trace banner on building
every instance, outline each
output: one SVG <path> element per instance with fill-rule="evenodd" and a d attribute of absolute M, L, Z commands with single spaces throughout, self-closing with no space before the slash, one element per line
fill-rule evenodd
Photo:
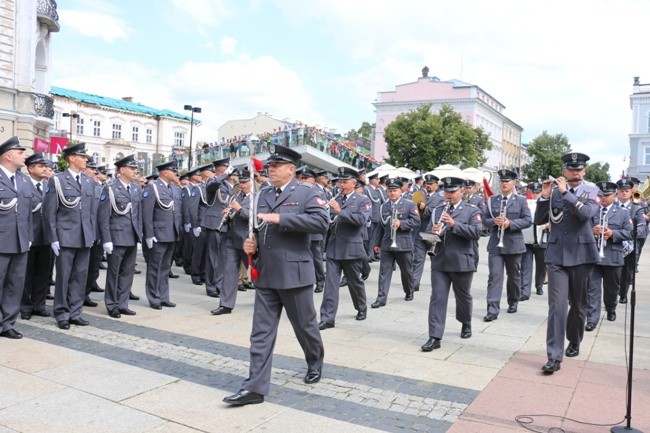
<path fill-rule="evenodd" d="M 50 139 L 50 154 L 61 154 L 62 150 L 66 147 L 69 141 L 69 137 L 59 137 L 51 136 Z"/>
<path fill-rule="evenodd" d="M 35 137 L 34 139 L 34 143 L 33 145 L 34 151 L 46 153 L 49 151 L 50 147 L 50 143 L 47 141 L 39 137 Z"/>

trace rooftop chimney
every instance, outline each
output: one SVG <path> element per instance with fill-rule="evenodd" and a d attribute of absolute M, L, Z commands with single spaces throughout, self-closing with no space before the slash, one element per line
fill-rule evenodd
<path fill-rule="evenodd" d="M 127 97 L 123 97 L 122 99 L 127 102 L 133 102 L 133 97 L 129 97 L 131 96 Z"/>

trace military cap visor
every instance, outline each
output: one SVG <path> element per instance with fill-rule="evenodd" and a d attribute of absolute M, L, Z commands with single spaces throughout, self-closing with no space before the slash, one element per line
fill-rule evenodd
<path fill-rule="evenodd" d="M 618 187 L 616 183 L 612 182 L 605 181 L 601 181 L 596 184 L 600 191 L 601 196 L 602 195 L 608 195 L 616 193 Z"/>
<path fill-rule="evenodd" d="M 138 165 L 133 154 L 131 154 L 115 162 L 114 165 L 118 168 L 123 167 L 138 168 Z"/>
<path fill-rule="evenodd" d="M 78 144 L 64 148 L 62 151 L 64 157 L 67 157 L 75 155 L 83 156 L 87 158 L 90 156 L 86 153 L 85 144 L 86 143 L 80 143 Z"/>
<path fill-rule="evenodd" d="M 36 164 L 46 164 L 47 160 L 44 158 L 42 153 L 41 152 L 37 152 L 27 157 L 25 161 L 25 165 L 28 166 Z"/>
<path fill-rule="evenodd" d="M 618 189 L 632 189 L 634 185 L 632 181 L 628 179 L 621 179 L 616 182 L 617 188 Z"/>
<path fill-rule="evenodd" d="M 267 163 L 289 163 L 297 165 L 302 158 L 300 154 L 292 149 L 284 146 L 271 144 L 268 147 L 270 155 L 268 159 L 267 158 Z"/>
<path fill-rule="evenodd" d="M 581 169 L 585 167 L 587 161 L 591 158 L 585 154 L 576 152 L 570 152 L 564 155 L 563 155 L 561 159 L 563 163 L 563 168 L 568 169 Z"/>
<path fill-rule="evenodd" d="M 4 143 L 0 144 L 0 155 L 1 155 L 11 150 L 25 150 L 20 144 L 19 140 L 18 140 L 17 136 L 14 136 L 5 141 Z"/>
<path fill-rule="evenodd" d="M 397 189 L 402 188 L 403 184 L 402 180 L 399 178 L 389 178 L 386 185 L 388 189 Z"/>
<path fill-rule="evenodd" d="M 443 190 L 446 192 L 453 192 L 459 190 L 464 184 L 464 179 L 455 177 L 446 177 L 441 179 L 442 184 L 443 186 Z"/>
<path fill-rule="evenodd" d="M 360 175 L 359 172 L 351 168 L 347 167 L 339 167 L 338 170 L 338 177 L 340 180 L 355 179 L 359 179 Z"/>
<path fill-rule="evenodd" d="M 212 163 L 215 167 L 224 166 L 229 166 L 230 164 L 230 158 L 228 157 L 226 158 L 225 158 L 213 161 L 213 163 Z"/>

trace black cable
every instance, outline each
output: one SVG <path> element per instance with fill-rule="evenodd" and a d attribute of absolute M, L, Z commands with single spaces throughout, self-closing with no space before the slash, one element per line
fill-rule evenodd
<path fill-rule="evenodd" d="M 602 427 L 613 427 L 621 424 L 625 421 L 625 417 L 617 423 L 609 424 L 591 423 L 562 416 L 546 414 L 535 414 L 533 415 L 519 415 L 515 417 L 515 421 L 523 428 L 529 431 L 537 433 L 566 433 L 565 429 L 558 427 L 551 427 L 546 430 L 537 430 L 530 427 L 527 425 L 531 425 L 535 422 L 535 418 L 552 418 L 560 420 L 573 422 L 577 424 L 584 425 Z"/>

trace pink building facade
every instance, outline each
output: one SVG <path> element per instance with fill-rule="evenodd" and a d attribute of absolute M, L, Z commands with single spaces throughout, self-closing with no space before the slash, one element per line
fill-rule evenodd
<path fill-rule="evenodd" d="M 437 113 L 444 103 L 451 105 L 455 111 L 461 115 L 464 120 L 474 127 L 481 127 L 490 137 L 493 149 L 486 154 L 487 160 L 485 166 L 492 169 L 521 167 L 522 163 L 521 136 L 523 129 L 503 114 L 505 106 L 479 87 L 457 80 L 441 81 L 436 77 L 422 76 L 415 82 L 397 85 L 393 91 L 379 92 L 375 103 L 376 119 L 373 154 L 379 162 L 388 156 L 384 136 L 384 130 L 400 114 L 411 111 L 424 104 L 432 104 L 431 112 Z M 420 168 L 429 171 L 429 166 Z"/>

